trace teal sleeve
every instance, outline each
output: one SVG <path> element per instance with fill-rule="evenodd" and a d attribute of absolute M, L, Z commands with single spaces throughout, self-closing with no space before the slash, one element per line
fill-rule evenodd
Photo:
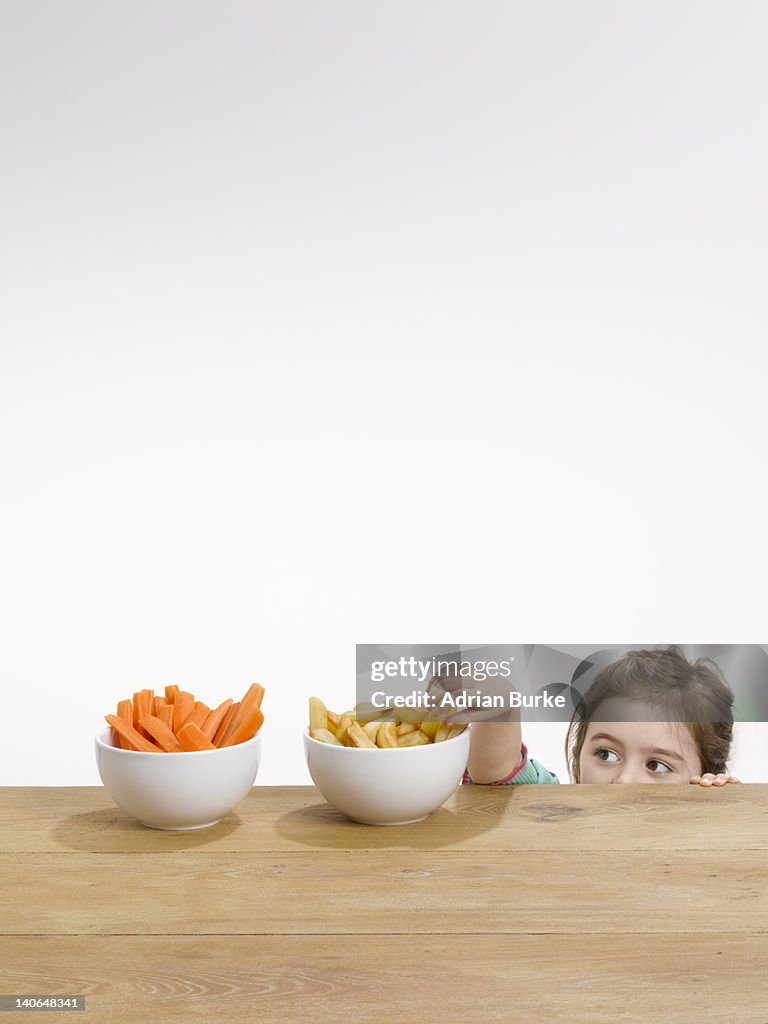
<path fill-rule="evenodd" d="M 507 782 L 501 784 L 560 784 L 556 775 L 548 770 L 539 762 L 533 758 L 527 758 L 525 763 L 516 776 Z"/>

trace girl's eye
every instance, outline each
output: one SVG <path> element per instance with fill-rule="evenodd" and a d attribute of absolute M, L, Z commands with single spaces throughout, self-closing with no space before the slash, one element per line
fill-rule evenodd
<path fill-rule="evenodd" d="M 673 771 L 666 763 L 653 759 L 647 762 L 647 768 L 654 773 L 667 773 Z"/>
<path fill-rule="evenodd" d="M 600 748 L 595 751 L 596 757 L 603 762 L 616 763 L 619 759 L 616 753 L 606 748 Z"/>

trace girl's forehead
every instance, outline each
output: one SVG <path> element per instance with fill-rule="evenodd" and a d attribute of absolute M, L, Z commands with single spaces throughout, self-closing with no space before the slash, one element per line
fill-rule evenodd
<path fill-rule="evenodd" d="M 677 752 L 684 756 L 690 754 L 697 755 L 697 745 L 686 723 L 655 721 L 650 713 L 645 719 L 637 718 L 621 721 L 611 708 L 611 714 L 604 716 L 602 706 L 599 710 L 600 720 L 589 721 L 585 735 L 585 741 L 589 742 L 593 737 L 601 736 L 607 740 L 612 739 L 624 745 L 642 748 L 648 750 L 663 750 Z"/>

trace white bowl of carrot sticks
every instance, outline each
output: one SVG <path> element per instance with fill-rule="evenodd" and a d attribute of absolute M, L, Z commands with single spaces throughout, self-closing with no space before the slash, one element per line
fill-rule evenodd
<path fill-rule="evenodd" d="M 175 685 L 167 686 L 163 697 L 150 690 L 137 691 L 131 700 L 119 701 L 116 715 L 105 715 L 108 726 L 97 734 L 95 743 L 98 770 L 105 787 L 119 807 L 148 827 L 167 830 L 201 829 L 217 823 L 247 795 L 253 785 L 260 763 L 263 687 L 254 683 L 238 703 L 228 699 L 212 709 Z"/>

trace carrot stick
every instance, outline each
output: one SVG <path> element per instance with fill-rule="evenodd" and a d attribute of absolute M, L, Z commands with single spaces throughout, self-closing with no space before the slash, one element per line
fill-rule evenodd
<path fill-rule="evenodd" d="M 172 704 L 174 703 L 175 696 L 179 691 L 179 687 L 174 684 L 170 684 L 165 686 L 165 696 L 167 703 Z"/>
<path fill-rule="evenodd" d="M 254 682 L 248 689 L 242 699 L 232 726 L 232 731 L 238 728 L 243 722 L 249 718 L 252 710 L 260 707 L 264 692 L 264 687 Z M 228 736 L 222 745 L 228 745 L 227 741 Z"/>
<path fill-rule="evenodd" d="M 136 729 L 121 718 L 111 714 L 105 716 L 105 720 L 108 722 L 119 736 L 130 744 L 130 749 L 146 752 L 162 752 L 160 747 L 140 734 Z"/>
<path fill-rule="evenodd" d="M 166 752 L 182 752 L 184 749 L 175 736 L 165 723 L 155 716 L 149 715 L 142 718 L 140 723 L 158 745 Z"/>
<path fill-rule="evenodd" d="M 227 698 L 215 709 L 210 712 L 201 726 L 201 731 L 213 742 L 217 730 L 233 702 L 231 698 Z"/>
<path fill-rule="evenodd" d="M 200 727 L 209 715 L 211 709 L 201 701 L 196 701 L 193 710 L 187 718 L 184 724 L 187 722 L 193 722 Z"/>
<path fill-rule="evenodd" d="M 260 684 L 254 682 L 248 689 L 241 702 L 242 706 L 249 710 L 253 706 L 260 707 L 266 689 Z"/>
<path fill-rule="evenodd" d="M 158 708 L 165 705 L 167 703 L 164 697 L 160 696 L 154 696 L 152 703 L 152 714 L 156 716 L 158 715 Z"/>
<path fill-rule="evenodd" d="M 214 745 L 203 733 L 197 724 L 188 720 L 182 727 L 178 734 L 178 739 L 184 750 L 188 751 L 209 750 L 216 749 Z"/>
<path fill-rule="evenodd" d="M 117 710 L 117 717 L 121 718 L 129 725 L 133 725 L 133 711 L 132 702 L 129 699 L 118 701 Z M 113 734 L 118 746 L 124 749 L 131 749 L 129 745 L 116 733 Z"/>
<path fill-rule="evenodd" d="M 138 725 L 141 710 L 140 705 L 144 702 L 140 691 L 133 694 L 132 703 L 132 723 L 134 727 Z"/>
<path fill-rule="evenodd" d="M 147 690 L 143 690 L 133 694 L 133 728 L 142 735 L 149 740 L 149 737 L 140 725 L 140 719 L 146 715 L 151 714 L 152 710 L 152 703 Z"/>
<path fill-rule="evenodd" d="M 229 707 L 213 739 L 216 746 L 222 747 L 227 737 L 232 730 L 235 718 L 240 705 L 238 701 Z"/>
<path fill-rule="evenodd" d="M 237 715 L 236 726 L 247 718 L 253 708 L 260 708 L 264 692 L 264 687 L 257 683 L 253 683 L 247 690 L 240 703 L 240 708 Z"/>
<path fill-rule="evenodd" d="M 173 719 L 174 709 L 172 705 L 168 704 L 164 704 L 159 707 L 156 717 L 157 717 L 173 732 Z"/>
<path fill-rule="evenodd" d="M 194 699 L 191 693 L 184 691 L 180 691 L 176 694 L 174 706 L 173 731 L 178 735 L 180 729 L 189 715 L 194 709 Z"/>
<path fill-rule="evenodd" d="M 232 746 L 248 740 L 255 736 L 262 724 L 264 719 L 263 713 L 259 707 L 252 707 L 245 717 L 235 727 L 222 746 Z"/>

